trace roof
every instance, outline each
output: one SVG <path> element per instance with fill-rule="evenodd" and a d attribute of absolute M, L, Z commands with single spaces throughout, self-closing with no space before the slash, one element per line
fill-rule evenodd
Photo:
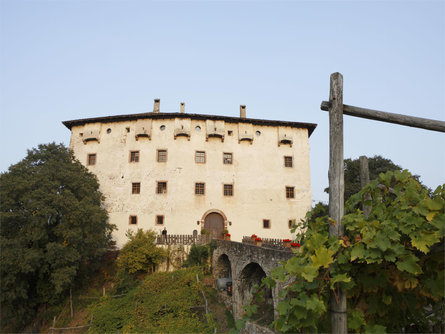
<path fill-rule="evenodd" d="M 62 122 L 67 128 L 71 130 L 73 126 L 83 125 L 89 123 L 95 123 L 97 122 L 106 123 L 137 120 L 138 119 L 160 119 L 189 118 L 195 120 L 221 120 L 230 123 L 250 123 L 255 125 L 270 126 L 286 126 L 296 128 L 304 128 L 308 129 L 309 137 L 315 129 L 318 124 L 310 123 L 294 122 L 273 120 L 269 120 L 246 118 L 199 114 L 179 113 L 157 113 L 149 112 L 147 113 L 143 113 L 122 115 L 99 117 L 81 119 L 65 121 Z"/>

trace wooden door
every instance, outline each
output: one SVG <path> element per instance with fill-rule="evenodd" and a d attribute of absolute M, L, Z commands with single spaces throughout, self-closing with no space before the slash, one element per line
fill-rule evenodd
<path fill-rule="evenodd" d="M 204 226 L 205 230 L 209 231 L 213 239 L 214 238 L 220 239 L 223 238 L 222 233 L 224 229 L 224 220 L 222 216 L 220 214 L 216 213 L 211 213 L 206 216 Z"/>

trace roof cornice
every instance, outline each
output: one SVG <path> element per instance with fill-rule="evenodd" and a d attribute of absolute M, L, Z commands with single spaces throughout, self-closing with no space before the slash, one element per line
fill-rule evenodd
<path fill-rule="evenodd" d="M 143 113 L 122 115 L 99 117 L 81 119 L 65 121 L 62 122 L 67 128 L 71 130 L 73 126 L 78 126 L 90 123 L 97 123 L 95 122 L 106 123 L 127 121 L 131 121 L 139 119 L 167 119 L 182 118 L 180 119 L 189 118 L 195 120 L 222 120 L 229 123 L 250 123 L 255 125 L 272 126 L 287 126 L 295 128 L 307 128 L 309 137 L 318 125 L 313 123 L 294 122 L 274 120 L 269 120 L 246 118 L 211 115 L 180 113 L 156 113 L 150 112 L 148 113 Z"/>

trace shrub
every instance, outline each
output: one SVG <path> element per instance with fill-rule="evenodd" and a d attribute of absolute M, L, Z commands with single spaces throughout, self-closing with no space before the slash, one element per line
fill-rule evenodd
<path fill-rule="evenodd" d="M 155 245 L 156 233 L 151 230 L 143 231 L 141 228 L 135 233 L 129 230 L 126 234 L 129 240 L 124 246 L 121 251 L 117 261 L 119 271 L 127 272 L 127 273 L 135 275 L 135 274 L 148 273 L 153 271 L 153 267 L 161 262 L 166 256 L 166 251 L 163 249 Z"/>

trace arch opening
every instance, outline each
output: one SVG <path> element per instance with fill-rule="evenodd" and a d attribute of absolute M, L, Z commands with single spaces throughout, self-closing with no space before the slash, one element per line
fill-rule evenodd
<path fill-rule="evenodd" d="M 222 254 L 218 259 L 216 263 L 216 265 L 213 269 L 215 272 L 217 277 L 220 278 L 232 278 L 232 273 L 230 260 L 226 254 Z"/>
<path fill-rule="evenodd" d="M 274 319 L 274 311 L 272 290 L 269 288 L 261 286 L 262 279 L 266 277 L 266 274 L 260 265 L 257 263 L 252 262 L 245 266 L 241 272 L 239 278 L 240 283 L 238 288 L 240 297 L 241 305 L 257 305 L 257 312 L 252 318 L 252 320 L 261 325 L 268 325 L 272 323 Z"/>

